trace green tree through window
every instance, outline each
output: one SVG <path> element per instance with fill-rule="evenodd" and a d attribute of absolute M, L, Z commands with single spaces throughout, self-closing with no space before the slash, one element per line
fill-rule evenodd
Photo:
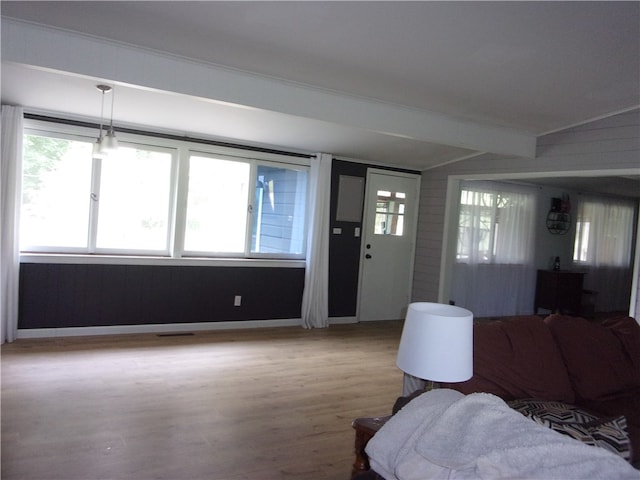
<path fill-rule="evenodd" d="M 67 140 L 54 138 L 30 135 L 24 135 L 23 178 L 22 192 L 23 196 L 23 203 L 29 203 L 33 200 L 34 192 L 41 189 L 43 181 L 43 173 L 56 170 L 62 157 L 69 151 L 69 143 Z"/>

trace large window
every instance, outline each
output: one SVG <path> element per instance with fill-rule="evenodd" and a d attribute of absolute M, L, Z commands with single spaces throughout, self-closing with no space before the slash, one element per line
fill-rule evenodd
<path fill-rule="evenodd" d="M 39 128 L 27 129 L 24 137 L 23 190 L 20 245 L 23 252 L 123 254 L 181 257 L 239 257 L 304 258 L 305 245 L 308 160 L 296 158 L 289 162 L 263 158 L 253 152 L 235 151 L 230 156 L 228 148 L 222 153 L 192 143 L 145 137 L 120 138 L 120 148 L 103 159 L 91 159 L 93 138 L 68 131 L 43 130 Z"/>
<path fill-rule="evenodd" d="M 533 240 L 535 197 L 531 193 L 500 189 L 499 185 L 492 187 L 477 187 L 468 185 L 461 190 L 457 248 L 456 258 L 458 262 L 477 264 L 485 263 L 526 264 L 533 259 Z"/>

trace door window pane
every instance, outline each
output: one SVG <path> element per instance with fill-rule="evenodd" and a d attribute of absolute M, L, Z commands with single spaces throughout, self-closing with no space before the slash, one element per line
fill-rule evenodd
<path fill-rule="evenodd" d="M 87 142 L 33 135 L 24 135 L 23 181 L 20 241 L 22 251 L 40 247 L 51 247 L 86 248 L 88 239 L 88 225 L 90 206 L 90 193 L 92 165 L 92 144 Z"/>
<path fill-rule="evenodd" d="M 259 165 L 257 171 L 257 178 L 253 216 L 253 229 L 251 249 L 251 253 L 274 253 L 300 255 L 304 252 L 305 245 L 304 238 L 305 225 L 307 172 L 293 169 Z"/>
<path fill-rule="evenodd" d="M 406 196 L 404 192 L 393 192 L 379 190 L 377 194 L 376 210 L 374 234 L 381 235 L 391 235 L 402 236 L 404 228 L 405 202 Z"/>
<path fill-rule="evenodd" d="M 210 157 L 190 156 L 189 173 L 189 180 L 184 248 L 190 252 L 224 252 L 243 253 L 245 249 L 245 239 L 247 222 L 248 190 L 250 175 L 250 164 L 239 161 L 231 161 Z"/>
<path fill-rule="evenodd" d="M 110 153 L 108 157 L 102 160 L 99 200 L 98 227 L 96 247 L 102 249 L 151 250 L 168 251 L 168 237 L 171 185 L 171 174 L 172 154 L 167 152 L 154 151 L 131 147 L 122 146 L 115 152 Z"/>

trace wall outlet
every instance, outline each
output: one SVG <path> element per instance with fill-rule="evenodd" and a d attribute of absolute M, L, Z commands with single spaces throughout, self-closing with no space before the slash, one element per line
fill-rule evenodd
<path fill-rule="evenodd" d="M 240 295 L 236 295 L 234 298 L 234 306 L 241 306 L 241 301 L 242 297 Z"/>

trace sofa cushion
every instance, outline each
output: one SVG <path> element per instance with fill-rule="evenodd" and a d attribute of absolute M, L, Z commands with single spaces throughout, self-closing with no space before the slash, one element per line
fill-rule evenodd
<path fill-rule="evenodd" d="M 604 320 L 601 325 L 606 328 L 614 335 L 618 338 L 626 353 L 627 357 L 634 366 L 633 370 L 636 375 L 636 384 L 640 386 L 640 325 L 634 318 L 627 316 L 617 317 Z"/>
<path fill-rule="evenodd" d="M 508 320 L 474 324 L 474 376 L 466 382 L 445 385 L 466 394 L 477 392 L 485 392 L 494 394 L 506 400 L 534 397 L 573 403 L 575 398 L 561 355 L 546 324 L 538 316 L 522 316 Z"/>
<path fill-rule="evenodd" d="M 640 362 L 638 352 L 640 348 L 640 333 L 636 334 L 638 326 L 633 319 L 613 319 L 600 325 L 581 318 L 554 314 L 545 319 L 561 352 L 574 390 L 579 400 L 591 400 L 603 398 L 622 392 L 640 387 Z"/>
<path fill-rule="evenodd" d="M 509 406 L 530 418 L 537 423 L 587 444 L 604 448 L 622 457 L 627 461 L 631 461 L 631 446 L 627 428 L 627 422 L 625 416 L 619 416 L 612 418 L 601 418 L 578 407 L 560 402 L 552 402 L 536 399 L 521 399 L 508 402 Z"/>
<path fill-rule="evenodd" d="M 627 429 L 630 439 L 633 452 L 633 460 L 637 466 L 636 468 L 640 468 L 640 387 L 605 399 L 587 401 L 583 402 L 583 406 L 595 412 L 601 416 L 610 416 L 624 415 L 627 421 Z"/>

